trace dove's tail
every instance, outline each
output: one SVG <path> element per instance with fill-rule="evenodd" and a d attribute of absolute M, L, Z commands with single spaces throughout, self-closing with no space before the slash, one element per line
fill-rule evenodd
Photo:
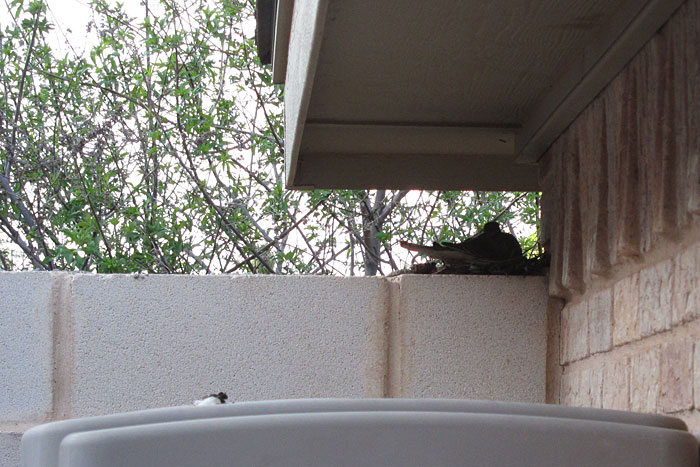
<path fill-rule="evenodd" d="M 418 251 L 418 250 L 420 247 L 420 245 L 419 245 L 405 241 L 400 241 L 400 246 L 409 250 L 414 251 Z"/>
<path fill-rule="evenodd" d="M 424 255 L 429 255 L 434 254 L 436 249 L 432 247 L 412 243 L 405 241 L 401 241 L 400 246 L 411 251 L 414 251 Z"/>
<path fill-rule="evenodd" d="M 447 264 L 464 264 L 472 262 L 475 260 L 474 255 L 467 251 L 460 249 L 458 244 L 452 247 L 436 244 L 432 247 L 428 246 L 415 244 L 401 240 L 400 246 L 409 250 L 417 252 L 418 254 L 441 260 Z"/>

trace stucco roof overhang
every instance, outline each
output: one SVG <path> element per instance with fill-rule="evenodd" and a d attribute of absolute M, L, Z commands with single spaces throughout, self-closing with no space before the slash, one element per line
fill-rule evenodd
<path fill-rule="evenodd" d="M 285 147 L 287 188 L 402 188 L 538 191 L 537 160 L 556 138 L 668 19 L 683 0 L 391 0 L 258 0 L 275 5 L 272 57 L 274 82 L 285 83 Z"/>

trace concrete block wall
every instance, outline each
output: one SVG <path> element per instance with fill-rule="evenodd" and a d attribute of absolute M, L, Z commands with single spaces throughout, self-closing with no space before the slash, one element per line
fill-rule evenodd
<path fill-rule="evenodd" d="M 20 442 L 23 431 L 16 429 L 14 431 L 0 432 L 0 466 L 5 467 L 16 467 L 20 465 Z"/>
<path fill-rule="evenodd" d="M 299 276 L 145 276 L 54 273 L 0 273 L 0 466 L 15 466 L 21 432 L 34 424 L 54 420 L 184 404 L 211 392 L 226 391 L 233 400 L 323 397 L 450 397 L 542 402 L 545 397 L 546 283 L 543 277 L 402 276 L 394 279 Z"/>
<path fill-rule="evenodd" d="M 419 398 L 424 397 L 462 397 L 466 398 L 544 402 L 546 329 L 541 326 L 546 320 L 546 300 L 545 293 L 521 295 L 521 291 L 531 288 L 538 289 L 544 278 L 480 276 L 408 276 L 401 277 L 398 310 L 391 316 L 397 321 L 391 329 L 394 333 L 394 365 L 389 394 L 393 397 Z M 502 280 L 504 287 L 493 287 Z"/>
<path fill-rule="evenodd" d="M 8 420 L 23 420 L 34 421 L 43 419 L 51 411 L 53 370 L 51 357 L 53 349 L 52 320 L 52 276 L 48 274 L 43 275 L 29 274 L 10 274 L 0 284 L 0 295 L 3 303 L 0 321 L 0 335 L 4 337 L 0 342 L 0 365 L 4 377 L 0 379 L 0 411 Z M 13 381 L 23 380 L 26 386 L 21 399 L 13 397 L 14 386 Z"/>
<path fill-rule="evenodd" d="M 547 399 L 561 404 L 671 414 L 684 418 L 694 433 L 700 435 L 700 227 L 700 21 L 700 0 L 687 0 L 626 67 L 555 142 L 541 161 L 544 230 L 553 261 L 549 276 L 550 316 Z"/>
<path fill-rule="evenodd" d="M 234 400 L 310 397 L 381 397 L 383 380 L 383 315 L 377 313 L 385 307 L 387 292 L 381 280 L 360 278 L 356 280 L 316 277 L 192 276 L 155 276 L 139 279 L 128 276 L 100 276 L 78 275 L 73 277 L 71 307 L 73 347 L 69 416 L 76 417 L 157 406 L 164 403 L 188 404 L 204 388 L 224 388 Z"/>

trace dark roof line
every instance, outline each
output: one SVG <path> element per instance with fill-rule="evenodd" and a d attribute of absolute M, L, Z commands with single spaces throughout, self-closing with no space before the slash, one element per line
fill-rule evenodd
<path fill-rule="evenodd" d="M 258 55 L 262 64 L 267 65 L 271 64 L 272 60 L 272 49 L 274 37 L 274 29 L 276 6 L 277 0 L 257 0 L 256 5 L 256 42 Z"/>

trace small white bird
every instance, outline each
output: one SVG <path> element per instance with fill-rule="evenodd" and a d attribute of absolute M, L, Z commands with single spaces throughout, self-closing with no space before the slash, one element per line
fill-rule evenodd
<path fill-rule="evenodd" d="M 197 406 L 216 405 L 225 404 L 228 398 L 227 394 L 223 392 L 219 392 L 218 394 L 211 394 L 203 399 L 194 401 L 193 404 Z"/>

